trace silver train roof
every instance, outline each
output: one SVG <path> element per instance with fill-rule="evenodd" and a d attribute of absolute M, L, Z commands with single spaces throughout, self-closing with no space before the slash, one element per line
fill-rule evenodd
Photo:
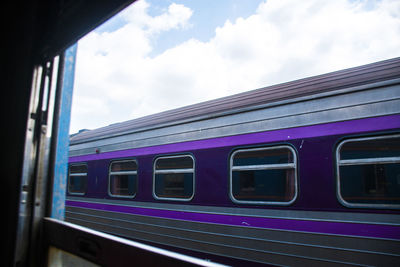
<path fill-rule="evenodd" d="M 275 85 L 250 91 L 195 104 L 135 119 L 113 124 L 97 129 L 84 131 L 75 135 L 70 138 L 70 144 L 73 145 L 105 138 L 128 134 L 134 132 L 142 131 L 189 122 L 234 114 L 240 112 L 262 108 L 271 103 L 300 98 L 347 88 L 394 79 L 400 78 L 400 57 L 347 69 Z"/>

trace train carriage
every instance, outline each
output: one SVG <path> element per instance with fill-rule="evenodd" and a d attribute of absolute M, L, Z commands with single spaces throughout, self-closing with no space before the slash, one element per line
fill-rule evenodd
<path fill-rule="evenodd" d="M 396 266 L 400 263 L 400 57 L 384 61 L 246 92 L 80 133 L 71 137 L 65 220 L 124 237 L 220 260 L 277 265 L 373 265 Z"/>

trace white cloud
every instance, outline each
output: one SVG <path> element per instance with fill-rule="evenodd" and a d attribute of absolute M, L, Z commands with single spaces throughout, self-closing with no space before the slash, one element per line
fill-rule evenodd
<path fill-rule="evenodd" d="M 148 10 L 150 6 L 146 1 L 139 1 L 133 5 L 129 8 L 123 11 L 119 15 L 131 24 L 141 28 L 144 31 L 149 34 L 154 34 L 173 29 L 177 29 L 190 27 L 190 23 L 188 22 L 193 12 L 190 8 L 188 8 L 183 5 L 172 3 L 165 12 L 158 16 L 153 17 L 148 14 Z"/>
<path fill-rule="evenodd" d="M 383 59 L 399 56 L 400 38 L 400 1 L 348 1 L 344 0 L 326 1 L 269 0 L 260 4 L 257 10 L 253 15 L 233 21 L 226 20 L 225 24 L 215 29 L 215 35 L 207 42 L 191 39 L 152 57 L 149 56 L 160 33 L 175 30 L 191 30 L 190 18 L 195 11 L 182 5 L 172 4 L 158 16 L 149 16 L 149 3 L 140 0 L 118 15 L 126 21 L 125 25 L 113 32 L 92 32 L 79 42 L 74 99 L 84 99 L 74 101 L 71 130 L 74 132 L 81 128 L 94 128 L 160 111 L 278 83 L 372 62 Z M 84 119 L 89 110 L 93 111 L 89 122 Z"/>

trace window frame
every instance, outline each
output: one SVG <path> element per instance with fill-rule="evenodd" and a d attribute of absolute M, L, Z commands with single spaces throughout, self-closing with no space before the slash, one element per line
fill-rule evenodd
<path fill-rule="evenodd" d="M 178 154 L 180 155 L 158 156 L 156 157 L 153 162 L 153 183 L 152 187 L 153 187 L 152 193 L 154 198 L 158 200 L 163 200 L 180 201 L 187 202 L 191 201 L 194 197 L 195 193 L 195 188 L 196 174 L 195 176 L 196 168 L 195 157 L 191 154 Z M 172 174 L 175 173 L 192 173 L 193 175 L 192 195 L 188 198 L 163 197 L 157 196 L 155 188 L 156 180 L 156 174 Z M 193 168 L 189 169 L 172 169 L 160 170 L 156 170 L 156 165 L 158 160 L 163 159 L 179 158 L 183 158 L 184 157 L 189 157 L 192 159 L 193 163 Z"/>
<path fill-rule="evenodd" d="M 341 196 L 340 171 L 340 166 L 349 166 L 362 165 L 375 164 L 396 163 L 400 163 L 400 156 L 398 157 L 364 158 L 358 159 L 340 160 L 340 151 L 343 146 L 347 143 L 352 142 L 357 142 L 377 140 L 387 139 L 394 138 L 400 138 L 400 134 L 386 134 L 384 135 L 379 135 L 363 137 L 359 137 L 347 138 L 339 142 L 336 148 L 335 164 L 336 176 L 336 192 L 338 201 L 344 206 L 350 208 L 364 208 L 387 209 L 400 209 L 400 205 L 392 204 L 387 204 L 349 203 Z"/>
<path fill-rule="evenodd" d="M 232 202 L 239 204 L 263 205 L 278 206 L 288 206 L 293 204 L 296 200 L 298 196 L 298 159 L 297 152 L 289 143 L 284 145 L 278 145 L 268 146 L 249 148 L 241 148 L 236 150 L 231 153 L 229 160 L 229 196 Z M 238 170 L 271 170 L 274 169 L 294 169 L 294 195 L 292 199 L 287 202 L 269 201 L 262 201 L 240 200 L 236 199 L 233 194 L 233 171 Z M 276 150 L 279 149 L 288 149 L 292 153 L 293 157 L 293 163 L 274 164 L 254 165 L 237 166 L 233 166 L 233 160 L 235 155 L 242 152 L 255 151 L 272 150 Z"/>
<path fill-rule="evenodd" d="M 119 198 L 123 198 L 132 199 L 136 197 L 138 189 L 138 175 L 139 165 L 137 159 L 119 159 L 115 160 L 112 160 L 109 165 L 108 172 L 108 194 L 110 197 Z M 135 174 L 136 176 L 136 190 L 134 194 L 125 196 L 123 195 L 116 195 L 111 193 L 111 175 L 114 174 L 120 174 L 124 175 L 129 174 Z M 137 171 L 124 171 L 112 172 L 111 169 L 113 163 L 130 162 L 132 161 L 135 162 L 137 167 L 136 170 Z"/>
<path fill-rule="evenodd" d="M 72 164 L 68 164 L 68 183 L 67 190 L 68 194 L 73 195 L 79 196 L 83 196 L 87 194 L 88 182 L 88 174 L 89 172 L 87 163 L 74 163 Z M 71 181 L 70 177 L 73 176 L 86 176 L 86 181 L 85 185 L 84 192 L 71 192 L 70 189 L 70 185 Z M 72 174 L 71 173 L 70 171 L 72 166 L 85 166 L 87 171 L 86 171 L 85 175 L 81 175 L 84 173 L 78 173 L 70 175 Z"/>

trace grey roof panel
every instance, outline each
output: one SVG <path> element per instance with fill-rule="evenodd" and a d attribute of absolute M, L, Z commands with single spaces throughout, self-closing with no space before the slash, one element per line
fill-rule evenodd
<path fill-rule="evenodd" d="M 184 121 L 200 119 L 206 116 L 217 116 L 229 112 L 249 107 L 253 107 L 275 102 L 307 96 L 372 83 L 393 79 L 400 78 L 400 58 L 396 58 L 352 68 L 307 78 L 275 85 L 208 101 L 162 112 L 131 120 L 80 133 L 71 137 L 71 144 L 76 144 L 92 140 L 101 139 L 105 137 L 114 136 L 131 132 L 140 131 L 144 129 L 155 128 L 168 124 L 180 123 Z"/>

